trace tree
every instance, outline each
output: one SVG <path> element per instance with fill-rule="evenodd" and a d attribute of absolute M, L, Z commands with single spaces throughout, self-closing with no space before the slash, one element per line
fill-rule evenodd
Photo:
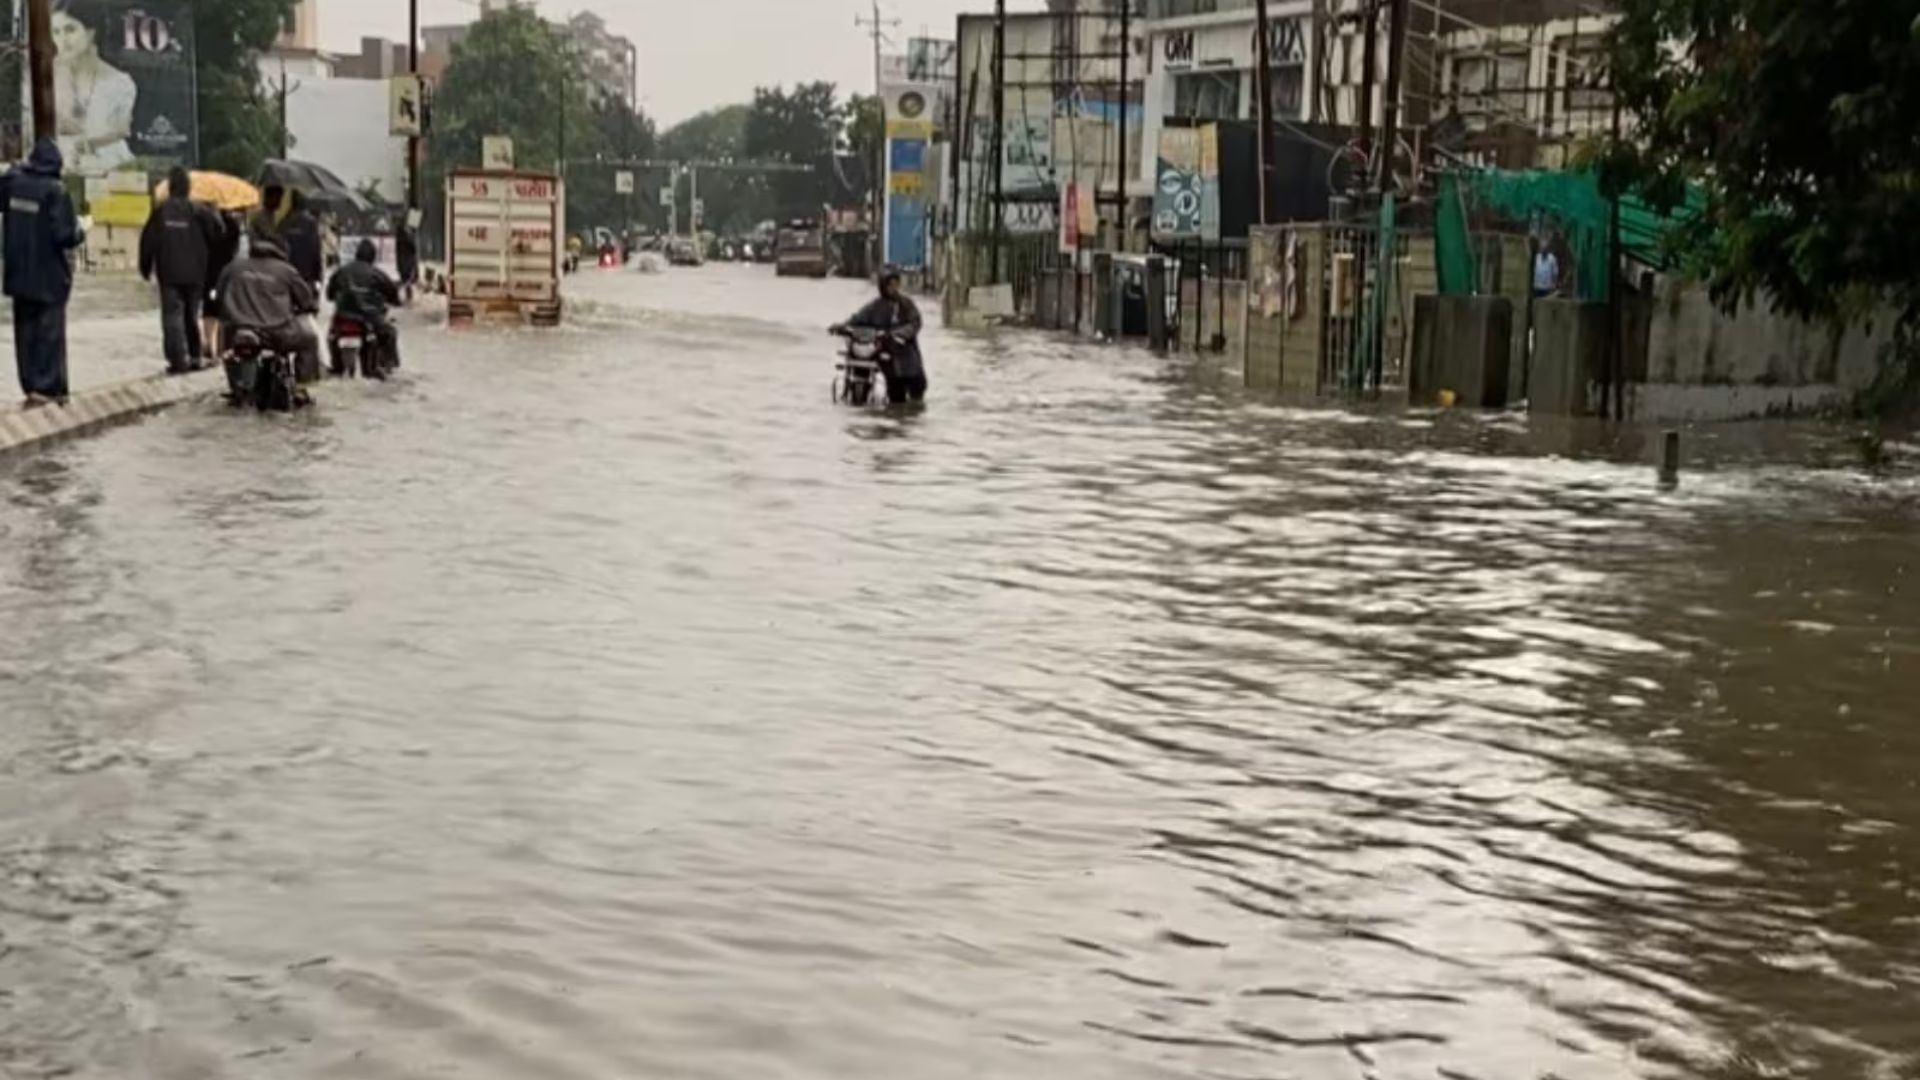
<path fill-rule="evenodd" d="M 739 104 L 706 111 L 680 123 L 659 137 L 659 154 L 663 157 L 683 162 L 740 160 L 746 157 L 745 134 L 751 107 Z M 722 233 L 746 232 L 767 215 L 765 179 L 749 174 L 706 171 L 700 176 L 700 195 L 706 207 L 706 226 Z M 688 185 L 682 182 L 676 195 L 680 226 L 684 228 L 689 196 Z M 656 210 L 665 224 L 664 212 Z"/>
<path fill-rule="evenodd" d="M 256 64 L 259 53 L 273 44 L 294 6 L 294 0 L 190 0 L 194 20 L 198 117 L 201 167 L 248 177 L 256 175 L 263 160 L 277 154 L 283 135 L 276 108 L 263 92 Z"/>
<path fill-rule="evenodd" d="M 1608 148 L 1602 160 L 1602 180 L 1613 190 L 1638 182 L 1658 204 L 1678 205 L 1687 182 L 1701 186 L 1706 196 L 1704 215 L 1675 232 L 1674 241 L 1724 304 L 1761 295 L 1789 313 L 1815 317 L 1843 315 L 1863 298 L 1897 304 L 1908 336 L 1920 330 L 1920 277 L 1913 265 L 1920 220 L 1920 26 L 1912 0 L 1848 0 L 1821 3 L 1774 0 L 1620 0 L 1622 19 L 1611 34 L 1609 60 L 1614 87 L 1633 123 L 1630 137 Z"/>
<path fill-rule="evenodd" d="M 630 107 L 622 100 L 600 94 L 590 108 L 589 137 L 583 149 L 598 161 L 594 165 L 578 164 L 568 171 L 568 221 L 591 225 L 607 225 L 624 231 L 638 217 L 651 221 L 656 215 L 641 215 L 644 208 L 654 202 L 645 198 L 644 178 L 636 171 L 635 193 L 631 198 L 616 191 L 616 174 L 625 167 L 616 163 L 652 157 L 657 143 L 653 122 L 642 112 Z M 573 155 L 577 162 L 583 155 Z"/>
<path fill-rule="evenodd" d="M 834 83 L 815 82 L 796 85 L 790 93 L 779 88 L 758 88 L 746 122 L 745 150 L 754 159 L 792 163 L 809 167 L 807 172 L 777 174 L 771 184 L 773 212 L 780 218 L 815 217 L 831 199 L 833 158 L 845 125 L 846 113 L 836 100 Z"/>
<path fill-rule="evenodd" d="M 872 199 L 873 178 L 882 174 L 881 157 L 886 138 L 886 125 L 884 105 L 881 99 L 874 95 L 854 95 L 846 106 L 846 142 L 851 153 L 865 166 L 867 197 Z"/>
<path fill-rule="evenodd" d="M 589 91 L 591 81 L 557 32 L 528 8 L 517 6 L 493 10 L 478 19 L 463 42 L 456 46 L 435 97 L 433 127 L 428 140 L 427 190 L 436 190 L 450 168 L 480 164 L 484 137 L 500 135 L 513 139 L 517 164 L 528 169 L 558 169 L 563 148 L 568 158 L 593 156 L 595 118 Z"/>

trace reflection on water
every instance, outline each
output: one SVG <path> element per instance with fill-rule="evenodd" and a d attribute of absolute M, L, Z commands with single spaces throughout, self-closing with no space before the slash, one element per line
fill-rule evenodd
<path fill-rule="evenodd" d="M 1814 428 L 1749 428 L 1694 437 L 1695 470 L 1678 492 L 1658 491 L 1636 435 L 1488 418 L 1286 410 L 1151 358 L 1030 335 L 933 339 L 934 402 L 923 414 L 851 413 L 828 404 L 833 345 L 818 334 L 859 292 L 723 269 L 590 280 L 586 316 L 553 335 L 414 333 L 405 383 L 334 391 L 316 415 L 283 422 L 194 409 L 6 466 L 0 494 L 0 1075 L 107 1077 L 1130 1077 L 1909 1076 L 1920 1070 L 1920 796 L 1914 789 L 1920 617 L 1910 576 L 1919 488 L 1908 471 L 1852 466 L 1846 437 Z"/>

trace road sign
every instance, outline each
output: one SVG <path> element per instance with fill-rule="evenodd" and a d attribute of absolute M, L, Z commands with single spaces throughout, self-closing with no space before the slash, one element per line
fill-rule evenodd
<path fill-rule="evenodd" d="M 704 220 L 704 199 L 698 198 L 693 199 L 693 220 L 697 224 Z"/>
<path fill-rule="evenodd" d="M 660 205 L 664 207 L 671 207 L 675 205 L 675 188 L 670 185 L 660 188 L 659 199 Z"/>
<path fill-rule="evenodd" d="M 506 136 L 484 136 L 483 141 L 483 167 L 489 170 L 511 171 L 514 167 L 515 156 L 513 140 Z"/>
<path fill-rule="evenodd" d="M 635 192 L 635 177 L 631 171 L 622 170 L 615 173 L 615 190 L 617 194 L 630 195 Z"/>
<path fill-rule="evenodd" d="M 390 134 L 394 136 L 417 137 L 424 134 L 424 96 L 421 77 L 410 74 L 401 74 L 390 79 Z"/>

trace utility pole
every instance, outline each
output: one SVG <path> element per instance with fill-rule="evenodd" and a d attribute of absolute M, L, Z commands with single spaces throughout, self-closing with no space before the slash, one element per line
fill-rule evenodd
<path fill-rule="evenodd" d="M 420 140 L 418 136 L 409 136 L 407 147 L 407 182 L 408 228 L 414 227 L 413 218 L 421 208 L 421 196 L 419 179 L 420 167 Z M 419 86 L 419 0 L 409 0 L 409 39 L 408 44 L 409 74 L 420 97 L 420 107 L 423 119 L 425 115 L 425 95 Z M 380 67 L 385 68 L 391 65 L 384 63 Z"/>
<path fill-rule="evenodd" d="M 55 50 L 51 35 L 51 0 L 28 0 L 27 9 L 32 114 L 34 130 L 30 142 L 57 138 L 57 112 L 54 99 L 53 64 Z"/>
<path fill-rule="evenodd" d="M 1400 102 L 1409 12 L 1409 0 L 1389 0 L 1391 6 L 1389 19 L 1388 68 L 1383 104 L 1382 137 L 1383 151 L 1376 180 L 1376 189 L 1383 192 L 1394 189 L 1392 167 L 1397 148 L 1401 110 Z"/>
<path fill-rule="evenodd" d="M 1130 92 L 1131 16 L 1134 0 L 1120 0 L 1120 58 L 1119 73 L 1120 91 L 1117 130 L 1117 189 L 1116 193 L 1119 221 L 1118 235 L 1120 250 L 1129 250 L 1131 216 L 1127 193 L 1127 131 L 1129 126 L 1128 107 Z M 1094 194 L 1097 201 L 1097 190 Z"/>
<path fill-rule="evenodd" d="M 1005 50 L 1006 0 L 996 0 L 991 72 L 992 160 L 992 190 L 989 227 L 990 273 L 992 283 L 999 283 L 1001 235 L 1004 225 L 1004 189 L 1005 126 L 1004 117 L 1005 91 Z"/>
<path fill-rule="evenodd" d="M 866 18 L 856 16 L 855 25 L 868 29 L 872 39 L 874 98 L 880 110 L 880 130 L 870 167 L 869 213 L 872 226 L 869 239 L 871 262 L 877 267 L 885 256 L 886 174 L 887 133 L 886 128 L 886 105 L 883 93 L 883 73 L 882 46 L 888 39 L 885 30 L 901 26 L 900 19 L 883 19 L 878 0 L 871 0 L 871 16 Z"/>
<path fill-rule="evenodd" d="M 1260 225 L 1271 224 L 1271 193 L 1275 163 L 1274 159 L 1270 43 L 1270 23 L 1268 0 L 1256 0 L 1256 70 L 1254 82 L 1257 101 L 1256 115 L 1259 128 L 1257 139 L 1259 193 L 1258 200 Z"/>
<path fill-rule="evenodd" d="M 1377 65 L 1377 46 L 1378 0 L 1360 0 L 1360 31 L 1363 37 L 1363 53 L 1359 113 L 1357 117 L 1358 137 L 1362 152 L 1366 155 L 1370 172 L 1372 157 L 1374 85 Z"/>
<path fill-rule="evenodd" d="M 284 56 L 279 61 L 280 68 L 277 92 L 277 101 L 279 136 L 279 157 L 285 161 L 290 155 L 290 137 L 287 105 L 289 93 L 289 87 Z"/>

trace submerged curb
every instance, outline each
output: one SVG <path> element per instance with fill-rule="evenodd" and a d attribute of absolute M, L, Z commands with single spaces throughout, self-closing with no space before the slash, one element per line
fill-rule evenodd
<path fill-rule="evenodd" d="M 217 368 L 182 376 L 155 375 L 104 386 L 74 394 L 64 406 L 51 405 L 33 409 L 10 407 L 0 411 L 0 455 L 7 455 L 123 422 L 190 400 L 208 396 L 224 385 L 224 376 Z"/>

